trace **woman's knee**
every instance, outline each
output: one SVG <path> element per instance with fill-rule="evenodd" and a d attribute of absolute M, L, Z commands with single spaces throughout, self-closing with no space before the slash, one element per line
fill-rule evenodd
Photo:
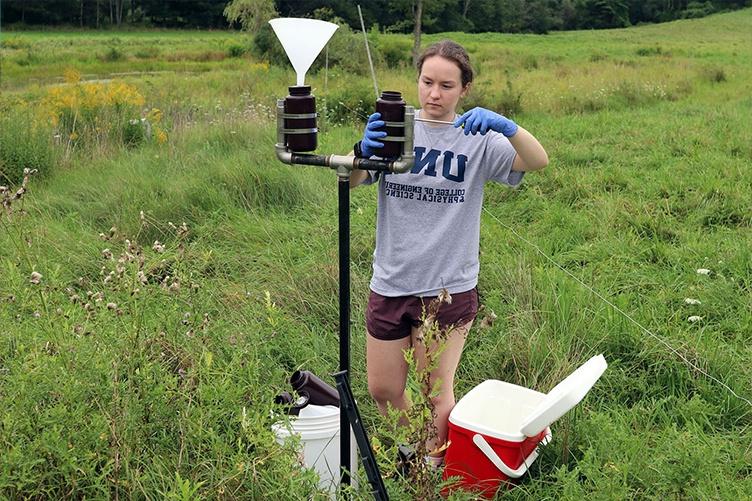
<path fill-rule="evenodd" d="M 437 415 L 442 416 L 448 415 L 456 404 L 455 400 L 454 395 L 448 392 L 441 392 L 431 398 L 431 405 Z"/>
<path fill-rule="evenodd" d="M 368 385 L 369 392 L 373 399 L 378 402 L 384 404 L 390 402 L 397 402 L 401 401 L 404 395 L 405 388 L 405 384 L 395 381 L 369 380 Z"/>

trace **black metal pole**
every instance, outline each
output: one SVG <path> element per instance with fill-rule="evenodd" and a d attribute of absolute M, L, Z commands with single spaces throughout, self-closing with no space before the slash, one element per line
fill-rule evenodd
<path fill-rule="evenodd" d="M 349 171 L 338 176 L 339 247 L 339 308 L 340 312 L 339 325 L 339 338 L 340 370 L 349 372 L 350 368 L 350 235 L 350 186 Z M 340 451 L 341 485 L 345 486 L 350 484 L 350 449 L 351 445 L 350 436 L 350 427 L 347 412 L 344 406 L 340 406 Z"/>

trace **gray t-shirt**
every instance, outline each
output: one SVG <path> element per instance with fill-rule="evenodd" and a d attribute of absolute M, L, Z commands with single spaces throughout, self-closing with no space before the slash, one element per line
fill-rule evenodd
<path fill-rule="evenodd" d="M 462 130 L 449 125 L 432 126 L 422 122 L 415 122 L 415 167 L 405 174 L 371 174 L 365 183 L 379 182 L 376 245 L 373 261 L 373 274 L 370 286 L 373 291 L 384 296 L 435 296 L 445 287 L 450 293 L 464 292 L 476 286 L 479 272 L 479 249 L 480 221 L 484 184 L 489 180 L 516 187 L 522 180 L 524 172 L 510 171 L 516 152 L 505 136 L 492 131 L 484 135 L 465 135 Z"/>

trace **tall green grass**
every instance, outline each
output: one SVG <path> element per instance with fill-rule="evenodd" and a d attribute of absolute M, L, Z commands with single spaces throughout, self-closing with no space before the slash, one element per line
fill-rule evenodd
<path fill-rule="evenodd" d="M 294 79 L 290 69 L 241 58 L 187 62 L 187 55 L 221 50 L 239 42 L 234 34 L 149 33 L 141 34 L 17 33 L 0 50 L 15 63 L 3 76 L 0 167 L 17 158 L 8 190 L 13 193 L 24 167 L 38 167 L 25 195 L 0 216 L 0 496 L 10 498 L 120 498 L 323 499 L 313 474 L 298 467 L 294 451 L 277 445 L 271 432 L 273 400 L 294 370 L 302 367 L 325 377 L 338 369 L 338 308 L 336 175 L 321 168 L 282 166 L 274 155 L 273 105 Z M 750 406 L 703 373 L 709 374 L 745 398 L 752 398 L 749 335 L 752 331 L 751 172 L 749 45 L 744 43 L 752 23 L 752 10 L 694 20 L 620 30 L 560 33 L 545 36 L 445 34 L 466 43 L 479 67 L 474 103 L 497 108 L 519 95 L 513 117 L 542 141 L 553 160 L 544 172 L 529 175 L 518 191 L 488 186 L 482 223 L 480 288 L 483 309 L 468 340 L 458 374 L 458 396 L 485 379 L 501 379 L 546 392 L 594 353 L 604 353 L 611 366 L 581 405 L 553 426 L 554 439 L 515 489 L 499 495 L 508 498 L 661 498 L 742 499 L 752 496 Z M 54 127 L 21 109 L 35 109 L 49 89 L 30 80 L 47 81 L 74 67 L 85 76 L 148 67 L 179 72 L 125 76 L 145 97 L 144 109 L 160 109 L 169 139 L 127 147 L 117 137 L 89 147 L 56 145 Z M 363 310 L 368 291 L 376 210 L 375 191 L 361 187 L 352 192 L 352 384 L 393 499 L 410 499 L 413 486 L 393 475 L 393 434 L 368 397 L 365 380 Z M 346 153 L 361 134 L 359 122 L 373 98 L 369 79 L 334 68 L 308 76 L 326 113 L 321 119 L 320 152 Z M 398 65 L 378 70 L 380 88 L 401 89 L 414 105 L 414 74 Z M 650 335 L 596 296 L 589 286 L 650 331 Z M 112 46 L 125 53 L 125 59 L 98 59 Z M 406 37 L 380 35 L 383 45 L 404 43 Z M 587 286 L 583 286 L 539 253 L 534 246 Z"/>

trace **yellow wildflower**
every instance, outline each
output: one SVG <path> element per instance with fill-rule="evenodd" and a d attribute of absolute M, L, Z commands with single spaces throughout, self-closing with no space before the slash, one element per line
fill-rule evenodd
<path fill-rule="evenodd" d="M 152 108 L 146 117 L 151 123 L 156 124 L 161 122 L 163 115 L 162 111 L 156 108 Z"/>
<path fill-rule="evenodd" d="M 64 81 L 69 84 L 74 84 L 78 83 L 81 79 L 81 73 L 74 68 L 67 68 L 64 72 Z"/>

